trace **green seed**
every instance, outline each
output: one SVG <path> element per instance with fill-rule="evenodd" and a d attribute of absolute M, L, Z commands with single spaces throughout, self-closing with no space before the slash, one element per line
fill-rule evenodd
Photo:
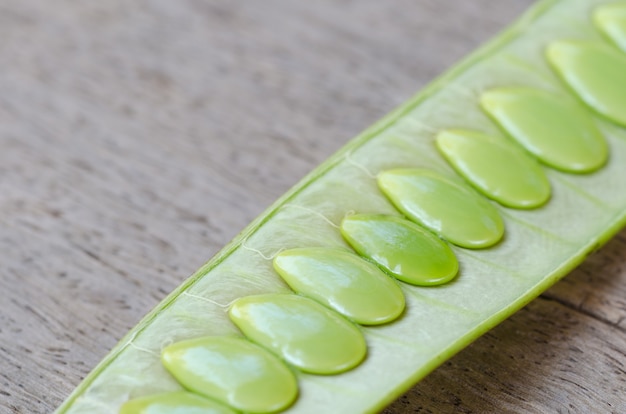
<path fill-rule="evenodd" d="M 152 395 L 131 400 L 123 405 L 118 414 L 236 414 L 232 410 L 216 402 L 186 391 L 180 391 L 178 392 L 164 393 Z"/>
<path fill-rule="evenodd" d="M 623 126 L 626 126 L 626 55 L 613 47 L 601 43 L 569 41 L 555 41 L 547 48 L 547 58 L 564 82 L 591 108 L 600 114 Z"/>
<path fill-rule="evenodd" d="M 238 410 L 254 413 L 268 413 L 283 410 L 293 403 L 297 395 L 297 383 L 293 374 L 279 359 L 265 350 L 241 338 L 224 336 L 222 337 L 205 337 L 178 342 L 165 348 L 162 354 L 162 361 L 167 370 L 184 386 L 194 392 L 217 400 Z"/>
<path fill-rule="evenodd" d="M 507 207 L 526 209 L 540 207 L 550 198 L 550 185 L 541 167 L 521 150 L 505 140 L 501 138 L 489 136 L 478 132 L 458 130 L 448 130 L 438 133 L 436 140 L 437 146 L 443 155 L 454 168 L 483 194 Z"/>
<path fill-rule="evenodd" d="M 481 104 L 484 110 L 512 137 L 528 151 L 549 166 L 566 172 L 585 173 L 593 171 L 605 164 L 608 154 L 606 142 L 586 109 L 572 99 L 537 89 L 523 88 L 502 88 L 482 93 Z"/>
<path fill-rule="evenodd" d="M 398 279 L 413 285 L 426 286 L 440 285 L 448 282 L 454 278 L 458 271 L 458 263 L 454 254 L 448 246 L 439 238 L 412 222 L 396 217 L 377 215 L 353 215 L 345 218 L 341 225 L 341 233 L 348 242 L 358 253 L 371 260 Z"/>
<path fill-rule="evenodd" d="M 600 6 L 595 9 L 593 15 L 593 21 L 596 27 L 606 36 L 611 40 L 620 48 L 626 52 L 626 2 L 621 2 L 613 3 Z"/>
<path fill-rule="evenodd" d="M 316 374 L 335 374 L 349 370 L 361 363 L 365 357 L 367 349 L 363 335 L 357 327 L 335 312 L 330 310 L 310 299 L 292 294 L 268 294 L 244 297 L 237 300 L 232 306 L 229 312 L 230 318 L 248 338 L 273 351 L 287 362 L 305 372 Z"/>
<path fill-rule="evenodd" d="M 475 249 L 488 247 L 494 245 L 502 238 L 504 231 L 504 226 L 498 211 L 490 203 L 468 186 L 429 170 L 417 169 L 397 169 L 385 171 L 378 176 L 378 184 L 381 189 L 390 199 L 395 206 L 410 219 L 424 226 L 450 242 L 462 247 Z"/>
<path fill-rule="evenodd" d="M 281 252 L 274 260 L 274 268 L 289 285 L 297 292 L 312 298 L 356 322 L 365 325 L 375 325 L 389 322 L 400 316 L 405 306 L 404 295 L 396 283 L 376 267 L 353 254 L 343 250 L 323 248 L 300 248 Z"/>

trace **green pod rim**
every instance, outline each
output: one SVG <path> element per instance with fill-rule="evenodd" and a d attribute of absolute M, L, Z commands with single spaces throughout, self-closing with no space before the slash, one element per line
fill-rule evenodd
<path fill-rule="evenodd" d="M 455 78 L 482 60 L 496 53 L 500 47 L 522 35 L 533 20 L 539 17 L 558 1 L 554 0 L 544 0 L 536 5 L 519 20 L 501 35 L 476 51 L 469 57 L 431 84 L 427 88 L 364 132 L 308 175 L 296 186 L 285 194 L 213 258 L 182 284 L 139 322 L 83 381 L 59 408 L 57 413 L 66 413 L 73 404 L 123 352 L 136 336 L 144 332 L 159 315 L 168 309 L 177 298 L 230 256 L 251 236 L 276 215 L 283 206 L 291 201 L 312 183 L 324 175 L 345 159 L 346 155 L 393 126 L 405 115 L 443 89 Z M 626 224 L 626 211 L 622 210 L 614 214 L 612 220 L 576 250 L 577 251 L 552 271 L 546 274 L 530 289 L 525 291 L 508 305 L 473 327 L 472 331 L 447 344 L 438 355 L 418 370 L 409 378 L 369 407 L 368 411 L 378 411 L 396 398 L 416 382 L 481 335 L 525 305 L 583 261 L 587 254 L 606 242 Z"/>

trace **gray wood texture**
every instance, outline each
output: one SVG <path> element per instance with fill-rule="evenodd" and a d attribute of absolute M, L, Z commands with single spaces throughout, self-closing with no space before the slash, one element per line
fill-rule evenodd
<path fill-rule="evenodd" d="M 496 33 L 530 5 L 531 0 L 430 0 L 212 1 L 208 0 L 98 1 L 0 0 L 0 335 L 0 413 L 51 413 L 105 354 L 146 313 L 293 184 L 352 137 L 405 100 L 441 72 Z M 626 404 L 626 231 L 622 233 L 560 283 L 430 375 L 385 411 L 391 413 L 573 412 L 625 413 Z"/>

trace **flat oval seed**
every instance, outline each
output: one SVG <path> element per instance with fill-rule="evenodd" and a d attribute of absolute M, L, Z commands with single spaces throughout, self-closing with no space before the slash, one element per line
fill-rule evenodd
<path fill-rule="evenodd" d="M 120 409 L 119 414 L 235 414 L 235 411 L 221 405 L 216 402 L 187 391 L 180 391 L 178 392 L 162 393 L 134 399 L 127 402 Z"/>
<path fill-rule="evenodd" d="M 626 52 L 626 2 L 619 2 L 600 6 L 595 9 L 593 15 L 593 21 L 596 27 L 610 39 L 620 48 Z"/>
<path fill-rule="evenodd" d="M 239 298 L 232 306 L 229 311 L 230 318 L 248 338 L 275 352 L 289 363 L 303 371 L 315 374 L 335 374 L 346 371 L 358 365 L 365 357 L 367 348 L 363 335 L 356 326 L 335 312 L 310 299 L 293 294 L 268 294 Z"/>
<path fill-rule="evenodd" d="M 436 139 L 437 147 L 450 164 L 475 187 L 486 196 L 497 201 L 503 205 L 514 208 L 534 208 L 542 205 L 550 198 L 550 185 L 543 171 L 537 162 L 527 155 L 520 149 L 502 139 L 476 132 L 461 130 L 447 130 L 439 133 Z"/>
<path fill-rule="evenodd" d="M 594 171 L 604 165 L 608 157 L 608 150 L 606 142 L 586 109 L 575 101 L 544 91 L 528 88 L 502 88 L 484 92 L 481 97 L 481 106 L 503 129 L 523 147 L 547 165 L 563 171 L 578 173 Z"/>
<path fill-rule="evenodd" d="M 282 361 L 264 349 L 242 338 L 230 337 L 203 337 L 176 343 L 165 348 L 162 354 L 163 365 L 184 387 L 192 391 L 224 403 L 237 410 L 254 413 L 265 413 L 281 411 L 291 405 L 297 396 L 297 382 L 294 375 Z"/>
<path fill-rule="evenodd" d="M 547 50 L 547 58 L 553 67 L 569 87 L 574 90 L 587 105 L 600 114 L 623 126 L 626 126 L 626 55 L 608 45 L 600 43 L 565 41 L 558 41 L 551 44 Z"/>
<path fill-rule="evenodd" d="M 458 271 L 458 263 L 454 254 L 445 242 L 421 227 L 407 220 L 396 217 L 380 215 L 353 215 L 345 218 L 341 225 L 341 233 L 351 246 L 360 254 L 370 259 L 397 278 L 409 284 L 424 286 L 440 285 L 449 281 L 455 277 Z"/>
<path fill-rule="evenodd" d="M 343 250 L 324 248 L 299 248 L 281 252 L 274 258 L 274 268 L 293 290 L 316 300 L 358 323 L 364 325 L 375 325 L 389 322 L 400 316 L 404 309 L 405 304 L 404 295 L 397 284 L 377 267 L 352 253 Z"/>
<path fill-rule="evenodd" d="M 420 169 L 397 169 L 385 171 L 378 176 L 378 185 L 396 207 L 410 219 L 424 226 L 452 243 L 463 247 L 476 249 L 492 246 L 502 238 L 504 230 L 503 222 L 496 208 L 472 189 L 432 171 Z"/>

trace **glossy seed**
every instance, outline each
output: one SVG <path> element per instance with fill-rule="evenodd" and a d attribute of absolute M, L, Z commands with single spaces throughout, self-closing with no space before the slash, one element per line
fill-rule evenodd
<path fill-rule="evenodd" d="M 236 414 L 232 410 L 216 402 L 187 391 L 162 393 L 134 399 L 124 404 L 120 409 L 119 414 Z"/>
<path fill-rule="evenodd" d="M 478 132 L 459 130 L 448 130 L 438 133 L 436 140 L 437 147 L 454 169 L 483 194 L 507 207 L 526 209 L 540 207 L 550 198 L 550 185 L 544 172 L 536 161 L 514 145 L 501 138 L 489 136 Z"/>
<path fill-rule="evenodd" d="M 621 49 L 626 52 L 626 2 L 622 1 L 623 2 L 612 3 L 599 6 L 594 10 L 593 17 L 593 22 L 597 29 L 600 31 L 612 41 Z"/>
<path fill-rule="evenodd" d="M 378 215 L 353 215 L 345 218 L 341 225 L 341 233 L 347 241 L 358 253 L 374 262 L 398 279 L 410 284 L 424 286 L 438 285 L 448 282 L 454 278 L 458 271 L 458 263 L 454 254 L 447 244 L 433 234 L 421 227 L 407 220 L 397 217 Z"/>
<path fill-rule="evenodd" d="M 308 298 L 292 294 L 268 294 L 239 298 L 231 307 L 229 313 L 230 318 L 248 338 L 271 350 L 292 365 L 306 372 L 316 374 L 335 374 L 346 371 L 358 365 L 366 355 L 366 343 L 361 331 L 353 324 L 335 312 Z"/>
<path fill-rule="evenodd" d="M 314 299 L 356 322 L 363 325 L 374 325 L 389 322 L 400 316 L 404 309 L 405 304 L 404 295 L 395 281 L 381 271 L 378 267 L 347 251 L 327 248 L 299 248 L 281 252 L 274 258 L 274 268 L 294 291 Z"/>
<path fill-rule="evenodd" d="M 165 348 L 162 354 L 162 361 L 166 369 L 186 388 L 194 392 L 219 401 L 237 410 L 254 413 L 265 413 L 281 411 L 291 405 L 297 396 L 297 383 L 294 375 L 284 363 L 264 349 L 242 338 L 225 337 L 205 337 L 178 342 Z"/>
<path fill-rule="evenodd" d="M 378 183 L 380 188 L 398 209 L 410 219 L 424 226 L 450 242 L 463 247 L 475 249 L 488 247 L 497 243 L 503 236 L 504 226 L 500 215 L 494 206 L 468 186 L 429 170 L 417 169 L 397 169 L 385 171 L 378 176 Z"/>
<path fill-rule="evenodd" d="M 587 105 L 600 114 L 619 124 L 626 126 L 626 54 L 611 46 L 601 43 L 566 41 L 555 41 L 547 48 L 547 58 L 556 71 L 565 82 Z"/>
<path fill-rule="evenodd" d="M 482 94 L 480 102 L 484 110 L 513 138 L 528 151 L 549 166 L 566 172 L 583 173 L 594 171 L 604 165 L 609 155 L 606 142 L 586 109 L 576 101 L 543 90 L 515 87 L 517 88 L 502 88 L 488 91 Z"/>

